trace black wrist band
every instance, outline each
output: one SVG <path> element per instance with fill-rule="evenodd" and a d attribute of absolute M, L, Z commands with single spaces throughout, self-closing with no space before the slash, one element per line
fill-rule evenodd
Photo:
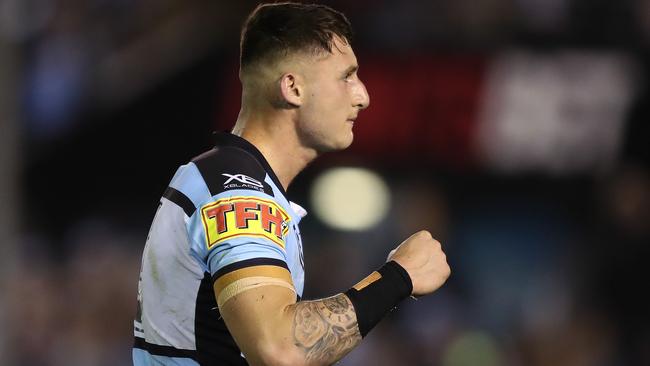
<path fill-rule="evenodd" d="M 390 261 L 380 268 L 378 271 L 374 272 L 349 290 L 345 292 L 353 305 L 356 313 L 358 326 L 362 337 L 364 337 L 385 315 L 396 307 L 399 302 L 411 295 L 412 291 L 412 282 L 406 270 L 395 261 Z"/>

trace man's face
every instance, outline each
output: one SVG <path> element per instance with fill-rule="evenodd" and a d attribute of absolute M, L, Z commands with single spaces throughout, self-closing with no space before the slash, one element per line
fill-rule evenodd
<path fill-rule="evenodd" d="M 298 130 L 302 143 L 321 152 L 345 149 L 352 143 L 353 137 L 352 129 L 359 111 L 366 108 L 369 104 L 369 97 L 365 87 L 357 75 L 358 66 L 356 57 L 350 45 L 336 37 L 332 53 L 326 56 L 314 57 L 303 68 L 304 90 L 303 102 L 299 109 Z"/>

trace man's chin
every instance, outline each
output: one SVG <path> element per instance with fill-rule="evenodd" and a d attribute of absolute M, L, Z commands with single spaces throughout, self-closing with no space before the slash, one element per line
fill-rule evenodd
<path fill-rule="evenodd" d="M 354 136 L 352 131 L 348 131 L 348 133 L 342 136 L 337 139 L 322 139 L 319 141 L 314 141 L 310 144 L 305 144 L 306 146 L 310 146 L 317 151 L 318 154 L 339 151 L 347 149 L 353 143 Z"/>
<path fill-rule="evenodd" d="M 338 141 L 326 147 L 320 152 L 331 152 L 344 150 L 351 146 L 351 145 L 353 141 L 353 134 L 350 130 L 350 135 L 345 138 Z"/>
<path fill-rule="evenodd" d="M 354 135 L 352 131 L 350 131 L 350 134 L 347 141 L 344 143 L 340 150 L 342 150 L 346 149 L 352 145 L 354 139 Z"/>

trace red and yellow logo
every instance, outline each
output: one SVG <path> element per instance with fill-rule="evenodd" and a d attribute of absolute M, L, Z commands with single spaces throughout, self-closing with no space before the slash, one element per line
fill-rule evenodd
<path fill-rule="evenodd" d="M 290 217 L 275 201 L 249 196 L 236 196 L 221 199 L 202 207 L 201 211 L 202 219 L 205 231 L 208 250 L 222 242 L 231 238 L 242 236 L 262 237 L 270 240 L 283 248 L 285 247 L 284 238 L 288 231 L 288 224 Z"/>

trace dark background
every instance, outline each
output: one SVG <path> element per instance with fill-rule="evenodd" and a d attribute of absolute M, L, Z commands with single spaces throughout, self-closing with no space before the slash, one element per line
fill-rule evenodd
<path fill-rule="evenodd" d="M 382 263 L 388 252 L 410 234 L 426 227 L 443 243 L 453 274 L 441 291 L 417 301 L 408 300 L 343 361 L 342 365 L 572 365 L 650 365 L 650 322 L 647 302 L 650 219 L 650 1 L 556 0 L 412 1 L 323 1 L 347 14 L 356 32 L 354 45 L 372 105 L 359 116 L 352 148 L 318 158 L 289 188 L 289 197 L 311 211 L 302 224 L 307 271 L 305 296 L 312 299 L 343 291 Z M 154 0 L 0 0 L 0 280 L 0 363 L 4 365 L 129 365 L 140 255 L 158 200 L 177 167 L 211 146 L 211 131 L 231 128 L 238 113 L 241 90 L 236 77 L 240 23 L 257 2 Z M 369 229 L 351 232 L 327 226 L 314 212 L 310 189 L 322 172 L 341 166 L 366 168 L 379 174 L 391 190 L 389 214 Z"/>

